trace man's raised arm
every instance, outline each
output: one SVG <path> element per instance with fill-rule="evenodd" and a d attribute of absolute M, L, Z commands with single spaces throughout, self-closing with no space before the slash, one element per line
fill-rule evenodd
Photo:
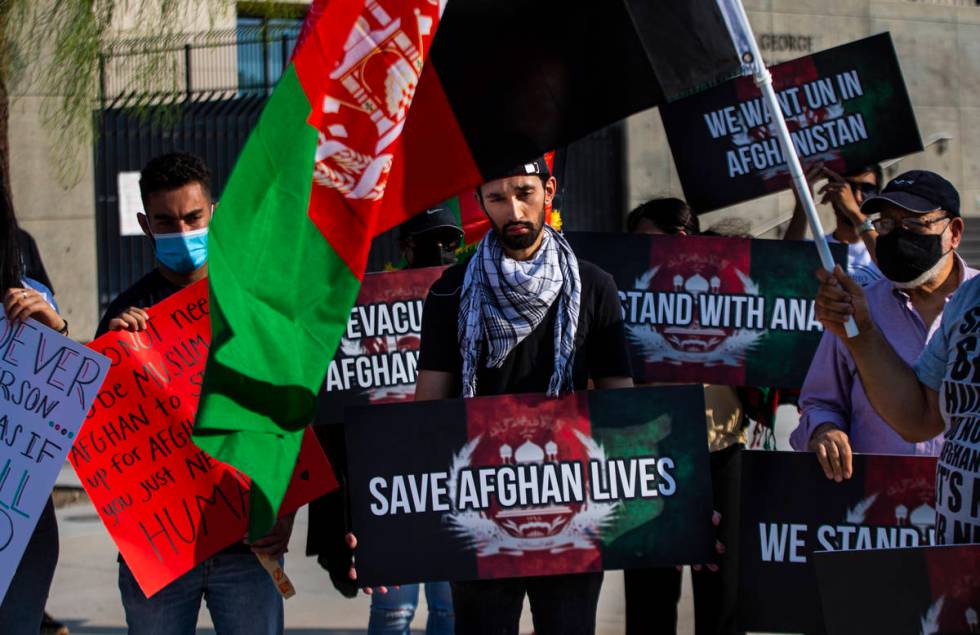
<path fill-rule="evenodd" d="M 816 316 L 821 323 L 844 342 L 855 361 L 869 401 L 882 418 L 906 441 L 919 442 L 931 439 L 944 431 L 945 425 L 939 411 L 937 392 L 922 384 L 914 371 L 895 352 L 871 319 L 866 299 L 861 288 L 837 266 L 832 274 L 819 270 L 817 274 L 821 284 L 816 301 Z M 844 331 L 844 322 L 853 315 L 860 331 L 856 337 L 848 338 Z"/>

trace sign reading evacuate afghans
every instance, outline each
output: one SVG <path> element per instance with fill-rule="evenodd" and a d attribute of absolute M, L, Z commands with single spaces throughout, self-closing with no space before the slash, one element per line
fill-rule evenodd
<path fill-rule="evenodd" d="M 58 474 L 85 418 L 85 413 L 96 396 L 109 368 L 109 362 L 106 358 L 33 320 L 12 322 L 0 316 L 0 601 L 4 597 L 53 488 Z M 24 566 L 36 566 L 28 561 Z"/>
<path fill-rule="evenodd" d="M 703 393 L 699 385 L 577 392 L 559 399 L 529 394 L 355 407 L 346 430 L 353 532 L 358 535 L 358 582 L 367 586 L 439 580 L 459 580 L 529 576 L 707 562 L 714 558 L 711 495 L 705 434 Z M 405 548 L 405 536 L 411 536 L 411 548 Z"/>
<path fill-rule="evenodd" d="M 635 382 L 639 383 L 662 382 L 688 382 L 794 388 L 801 385 L 822 334 L 822 327 L 815 317 L 814 300 L 818 284 L 813 272 L 820 266 L 816 249 L 802 242 L 710 237 L 577 233 L 566 235 L 577 256 L 600 266 L 614 277 L 619 291 Z M 836 260 L 843 264 L 847 255 L 843 245 L 830 245 Z"/>
<path fill-rule="evenodd" d="M 884 33 L 771 67 L 774 85 L 796 152 L 804 166 L 819 161 L 838 173 L 845 174 L 883 160 L 921 151 L 922 143 L 890 35 Z M 782 149 L 760 92 L 750 77 L 741 77 L 659 108 L 687 203 L 700 213 L 727 206 L 790 187 L 790 181 Z"/>
<path fill-rule="evenodd" d="M 321 424 L 342 422 L 345 407 L 364 404 L 387 403 L 412 400 L 414 395 L 421 330 L 423 302 L 430 286 L 444 272 L 445 266 L 366 274 L 334 358 L 329 365 L 318 399 L 316 421 Z"/>
<path fill-rule="evenodd" d="M 147 598 L 208 557 L 242 539 L 248 525 L 250 482 L 246 476 L 202 451 L 191 438 L 211 336 L 207 280 L 202 280 L 149 309 L 148 327 L 141 332 L 120 331 L 107 333 L 89 344 L 90 348 L 109 358 L 112 366 L 75 440 L 69 458 L 98 513 Z M 294 468 L 291 481 L 280 514 L 286 514 L 337 486 L 333 473 L 311 430 L 307 430 Z"/>
<path fill-rule="evenodd" d="M 826 478 L 813 453 L 773 452 L 744 452 L 741 457 L 741 502 L 738 601 L 740 631 L 824 633 L 819 594 L 811 557 L 817 551 L 888 549 L 925 546 L 935 543 L 936 458 L 913 456 L 854 455 L 852 478 L 839 483 Z M 875 629 L 867 632 L 908 632 L 903 630 Z"/>

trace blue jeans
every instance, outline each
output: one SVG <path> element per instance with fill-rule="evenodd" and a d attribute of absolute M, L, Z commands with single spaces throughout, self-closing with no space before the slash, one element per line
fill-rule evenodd
<path fill-rule="evenodd" d="M 368 630 L 368 635 L 408 635 L 419 600 L 419 584 L 402 585 L 397 589 L 389 588 L 388 593 L 374 593 L 372 597 Z M 448 582 L 425 583 L 425 592 L 428 609 L 428 616 L 426 628 L 427 635 L 452 635 L 454 631 L 454 618 L 451 588 Z"/>
<path fill-rule="evenodd" d="M 45 606 L 59 554 L 58 526 L 50 497 L 40 516 L 0 608 L 0 632 L 4 635 L 38 635 Z"/>
<path fill-rule="evenodd" d="M 144 595 L 125 562 L 120 561 L 118 582 L 130 635 L 191 635 L 195 634 L 202 597 L 206 601 L 216 633 L 220 635 L 282 635 L 284 628 L 283 600 L 271 578 L 251 552 L 245 553 L 220 553 L 198 565 L 148 599 Z"/>

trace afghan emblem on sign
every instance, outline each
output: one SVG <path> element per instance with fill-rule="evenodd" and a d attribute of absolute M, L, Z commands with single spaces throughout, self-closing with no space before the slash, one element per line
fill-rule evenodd
<path fill-rule="evenodd" d="M 725 259 L 717 255 L 692 253 L 681 255 L 664 264 L 653 267 L 635 279 L 634 289 L 643 296 L 643 306 L 638 312 L 639 320 L 627 322 L 627 336 L 639 346 L 647 363 L 699 363 L 708 366 L 741 366 L 747 354 L 763 335 L 763 303 L 758 285 L 746 274 Z M 667 292 L 651 293 L 651 289 L 671 289 Z"/>
<path fill-rule="evenodd" d="M 503 417 L 495 428 L 474 437 L 453 457 L 448 488 L 453 507 L 447 519 L 454 532 L 474 547 L 479 557 L 499 555 L 520 556 L 527 552 L 545 552 L 556 554 L 579 549 L 594 549 L 600 531 L 614 521 L 619 502 L 594 502 L 583 496 L 582 502 L 571 502 L 534 504 L 522 500 L 506 507 L 497 499 L 483 510 L 461 510 L 457 503 L 463 496 L 460 475 L 472 465 L 489 466 L 510 466 L 519 481 L 522 474 L 534 473 L 536 486 L 544 493 L 548 490 L 547 480 L 554 475 L 554 488 L 561 488 L 561 466 L 594 461 L 605 463 L 605 451 L 590 437 L 571 425 L 551 425 L 542 418 L 533 416 Z"/>
<path fill-rule="evenodd" d="M 423 38 L 432 36 L 438 19 L 439 5 L 429 0 L 426 13 L 416 7 L 408 16 L 392 17 L 400 11 L 406 13 L 397 3 L 367 0 L 364 14 L 358 19 L 345 45 L 343 61 L 330 73 L 332 90 L 323 99 L 322 108 L 324 116 L 315 157 L 314 184 L 335 189 L 349 199 L 376 201 L 383 196 L 391 168 L 392 154 L 386 151 L 400 136 L 423 68 Z"/>

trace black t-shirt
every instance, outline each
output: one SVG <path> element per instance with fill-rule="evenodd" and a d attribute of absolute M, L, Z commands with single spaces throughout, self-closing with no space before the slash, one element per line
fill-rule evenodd
<path fill-rule="evenodd" d="M 118 296 L 111 302 L 100 322 L 96 334 L 97 338 L 108 331 L 108 323 L 128 307 L 148 308 L 164 300 L 183 288 L 176 285 L 167 280 L 157 269 L 153 270 L 147 274 Z"/>
<path fill-rule="evenodd" d="M 613 277 L 590 262 L 578 260 L 582 288 L 578 329 L 576 333 L 573 384 L 576 390 L 586 389 L 589 379 L 632 376 L 618 292 Z M 559 304 L 556 300 L 552 305 L 545 320 L 509 353 L 500 368 L 486 368 L 486 347 L 481 351 L 476 388 L 478 395 L 546 392 L 554 369 L 554 326 Z M 458 317 L 461 291 L 466 265 L 460 264 L 449 268 L 431 287 L 424 304 L 419 363 L 419 369 L 462 374 L 462 361 L 458 338 Z M 461 392 L 461 378 L 453 389 L 456 394 Z"/>

